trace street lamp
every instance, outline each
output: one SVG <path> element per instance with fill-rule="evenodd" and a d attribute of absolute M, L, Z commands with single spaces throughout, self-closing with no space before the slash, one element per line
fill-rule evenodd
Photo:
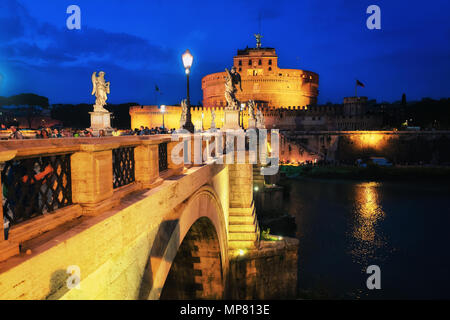
<path fill-rule="evenodd" d="M 164 121 L 165 106 L 166 107 L 165 105 L 161 105 L 162 120 L 162 124 L 163 130 L 165 130 Z"/>
<path fill-rule="evenodd" d="M 189 85 L 189 79 L 190 69 L 192 65 L 193 60 L 193 56 L 191 54 L 188 49 L 182 54 L 182 59 L 186 74 L 187 80 L 187 108 L 186 121 L 183 127 L 183 128 L 192 133 L 194 133 L 194 126 L 191 119 L 191 108 L 190 104 Z"/>
<path fill-rule="evenodd" d="M 241 103 L 240 111 L 241 115 L 242 123 L 241 128 L 244 129 L 244 116 L 243 111 L 245 108 L 245 103 Z"/>

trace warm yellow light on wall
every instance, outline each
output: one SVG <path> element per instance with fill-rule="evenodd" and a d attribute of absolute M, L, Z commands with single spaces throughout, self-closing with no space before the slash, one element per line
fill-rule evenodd
<path fill-rule="evenodd" d="M 380 134 L 367 134 L 362 136 L 363 141 L 368 144 L 374 146 L 378 144 L 383 138 L 384 137 Z"/>
<path fill-rule="evenodd" d="M 367 132 L 369 133 L 364 133 L 360 135 L 351 136 L 351 139 L 359 145 L 360 147 L 365 148 L 369 147 L 370 148 L 380 149 L 380 148 L 384 147 L 385 143 L 383 139 L 385 134 L 381 133 L 373 132 Z"/>

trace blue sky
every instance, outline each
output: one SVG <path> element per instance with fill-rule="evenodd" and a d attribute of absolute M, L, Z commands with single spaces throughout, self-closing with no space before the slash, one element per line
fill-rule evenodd
<path fill-rule="evenodd" d="M 185 77 L 180 56 L 188 47 L 194 56 L 191 78 L 191 102 L 196 103 L 202 99 L 201 78 L 210 73 L 219 72 L 230 66 L 237 49 L 255 46 L 253 34 L 258 32 L 260 15 L 263 46 L 276 48 L 280 67 L 310 70 L 319 73 L 319 103 L 340 102 L 344 96 L 354 95 L 355 77 L 367 85 L 357 92 L 379 101 L 396 101 L 404 91 L 409 101 L 426 97 L 438 98 L 450 96 L 450 24 L 449 20 L 450 4 L 449 0 L 409 1 L 322 0 L 262 1 L 245 0 L 209 1 L 127 0 L 0 0 L 0 97 L 29 92 L 47 96 L 51 103 L 93 103 L 90 78 L 93 71 L 105 70 L 107 81 L 111 81 L 110 103 L 137 102 L 143 104 L 156 104 L 155 83 L 162 92 L 157 98 L 158 104 L 175 104 L 185 97 Z M 366 29 L 367 7 L 373 3 L 381 7 L 381 30 Z M 81 9 L 81 30 L 66 29 L 67 7 L 76 3 Z"/>

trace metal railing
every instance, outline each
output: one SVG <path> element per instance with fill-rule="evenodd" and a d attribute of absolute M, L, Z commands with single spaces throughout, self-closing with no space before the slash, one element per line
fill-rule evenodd
<path fill-rule="evenodd" d="M 37 216 L 45 214 L 72 204 L 70 154 L 64 154 L 45 157 L 38 157 L 6 161 L 1 175 L 3 198 L 3 216 L 8 221 L 10 226 L 23 222 Z"/>
<path fill-rule="evenodd" d="M 168 169 L 168 160 L 167 147 L 167 143 L 161 143 L 158 145 L 158 149 L 159 167 L 159 172 L 162 172 Z"/>
<path fill-rule="evenodd" d="M 113 172 L 113 188 L 118 188 L 129 184 L 135 181 L 135 166 L 134 151 L 134 147 L 121 147 L 113 150 L 112 149 Z"/>

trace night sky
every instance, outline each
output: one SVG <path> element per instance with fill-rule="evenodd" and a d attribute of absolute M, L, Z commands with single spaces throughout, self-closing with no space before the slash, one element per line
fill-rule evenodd
<path fill-rule="evenodd" d="M 342 97 L 354 95 L 354 85 L 356 77 L 366 85 L 358 93 L 380 101 L 397 101 L 405 91 L 408 100 L 417 100 L 423 97 L 440 98 L 450 96 L 450 1 L 446 0 L 388 0 L 384 1 L 346 0 L 247 1 L 243 0 L 213 1 L 125 0 L 21 0 L 0 0 L 0 96 L 31 92 L 49 97 L 50 103 L 94 103 L 95 99 L 91 94 L 91 75 L 93 71 L 106 71 L 106 81 L 112 81 L 108 103 L 137 102 L 143 104 L 175 104 L 185 97 L 185 76 L 180 56 L 188 47 L 195 59 L 191 71 L 191 102 L 195 104 L 202 100 L 201 78 L 210 73 L 224 71 L 224 67 L 230 67 L 238 49 L 255 46 L 254 33 L 258 33 L 260 20 L 263 46 L 276 48 L 279 58 L 279 67 L 310 70 L 319 74 L 319 103 L 342 102 Z M 366 26 L 366 8 L 373 3 L 381 7 L 381 30 L 368 30 Z M 68 30 L 66 26 L 67 6 L 75 4 L 81 8 L 81 30 Z M 160 94 L 155 94 L 155 84 L 160 88 Z"/>

